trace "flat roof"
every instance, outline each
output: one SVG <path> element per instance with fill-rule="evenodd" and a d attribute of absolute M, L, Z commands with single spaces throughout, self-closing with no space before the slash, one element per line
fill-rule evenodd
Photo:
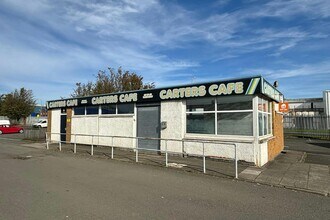
<path fill-rule="evenodd" d="M 283 99 L 283 94 L 261 76 L 254 76 L 250 77 L 229 79 L 215 81 L 200 83 L 193 83 L 168 87 L 164 87 L 151 89 L 128 91 L 104 94 L 98 94 L 90 96 L 80 97 L 75 97 L 64 99 L 52 100 L 46 102 L 47 109 L 64 108 L 68 107 L 87 106 L 111 104 L 124 103 L 147 103 L 164 101 L 168 100 L 189 99 L 191 98 L 206 97 L 233 96 L 238 95 L 263 95 L 278 102 Z"/>
<path fill-rule="evenodd" d="M 290 103 L 299 102 L 307 103 L 305 102 L 323 102 L 323 98 L 299 98 L 295 99 L 286 99 L 284 100 Z"/>

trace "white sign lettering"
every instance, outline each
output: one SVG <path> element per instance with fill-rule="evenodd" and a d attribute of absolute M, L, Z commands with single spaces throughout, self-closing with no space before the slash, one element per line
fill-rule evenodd
<path fill-rule="evenodd" d="M 92 100 L 92 104 L 95 105 L 102 104 L 106 104 L 117 103 L 118 101 L 118 95 L 109 95 L 109 96 L 93 97 Z"/>
<path fill-rule="evenodd" d="M 220 95 L 229 95 L 233 93 L 233 92 L 237 94 L 242 94 L 244 91 L 243 82 L 238 82 L 234 83 L 229 83 L 225 84 L 223 83 L 219 85 L 215 84 L 212 84 L 209 88 L 209 94 L 213 96 Z"/>
<path fill-rule="evenodd" d="M 123 103 L 128 102 L 137 101 L 137 93 L 132 93 L 128 94 L 121 94 L 119 97 L 119 101 Z"/>
<path fill-rule="evenodd" d="M 194 97 L 202 97 L 206 95 L 206 87 L 202 85 L 203 86 L 196 87 L 198 86 L 189 87 L 174 89 L 161 90 L 159 94 L 160 98 L 164 100 L 166 99 L 170 99 Z"/>

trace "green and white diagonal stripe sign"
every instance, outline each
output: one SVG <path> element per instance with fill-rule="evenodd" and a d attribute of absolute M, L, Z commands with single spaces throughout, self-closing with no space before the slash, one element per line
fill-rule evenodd
<path fill-rule="evenodd" d="M 252 79 L 251 80 L 249 86 L 246 92 L 246 95 L 252 95 L 254 94 L 257 87 L 259 83 L 260 79 L 261 78 L 254 78 Z"/>

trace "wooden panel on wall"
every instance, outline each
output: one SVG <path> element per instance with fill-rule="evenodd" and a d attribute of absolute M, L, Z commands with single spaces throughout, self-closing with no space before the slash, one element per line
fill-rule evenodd
<path fill-rule="evenodd" d="M 283 122 L 283 115 L 280 113 L 273 111 L 273 132 L 274 138 L 268 142 L 268 159 L 269 161 L 274 159 L 284 148 L 284 141 Z M 273 104 L 273 110 L 274 108 L 274 102 Z"/>
<path fill-rule="evenodd" d="M 71 132 L 72 116 L 72 108 L 67 108 L 66 113 L 67 111 L 66 127 L 66 142 L 70 142 L 71 140 Z"/>

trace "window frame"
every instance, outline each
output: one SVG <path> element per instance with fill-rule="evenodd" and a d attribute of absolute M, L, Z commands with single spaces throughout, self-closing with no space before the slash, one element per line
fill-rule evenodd
<path fill-rule="evenodd" d="M 118 104 L 108 104 L 111 105 L 115 105 L 115 113 L 113 114 L 103 114 L 102 111 L 102 106 L 108 106 L 106 105 L 98 105 L 98 113 L 96 114 L 87 114 L 87 107 L 97 107 L 95 106 L 86 106 L 74 107 L 73 110 L 73 116 L 79 116 L 77 117 L 86 116 L 107 116 L 111 117 L 112 116 L 129 115 L 134 115 L 135 113 L 135 103 L 122 103 Z M 118 110 L 118 105 L 120 105 L 121 104 L 132 104 L 133 106 L 133 112 L 131 113 L 119 113 Z M 84 114 L 75 115 L 75 108 L 84 108 Z"/>
<path fill-rule="evenodd" d="M 258 130 L 257 128 L 258 136 L 258 137 L 262 137 L 270 135 L 274 134 L 273 133 L 273 114 L 272 116 L 273 108 L 272 101 L 259 96 L 256 97 L 257 101 L 257 107 L 256 105 L 257 111 L 257 122 Z M 267 110 L 265 111 L 263 107 L 259 111 L 259 105 L 264 106 L 265 101 L 267 104 Z M 266 124 L 266 133 L 264 133 L 265 129 L 265 119 L 264 115 L 266 115 L 267 119 Z M 263 134 L 260 134 L 260 125 L 262 126 L 261 130 Z M 261 114 L 261 122 L 260 124 L 260 119 L 259 114 Z M 270 127 L 269 125 L 270 122 Z"/>
<path fill-rule="evenodd" d="M 189 111 L 187 101 L 189 100 L 186 101 L 185 112 L 185 133 L 188 134 L 207 135 L 224 136 L 228 136 L 228 135 L 232 136 L 236 136 L 253 137 L 254 134 L 253 129 L 253 123 L 254 119 L 253 111 L 254 113 L 253 105 L 253 101 L 254 97 L 252 96 L 248 96 L 252 98 L 250 99 L 251 105 L 251 109 L 235 110 L 218 110 L 218 99 L 222 97 L 217 96 L 219 97 L 208 97 L 203 99 L 210 99 L 214 101 L 214 110 L 212 111 Z M 218 114 L 225 113 L 246 113 L 244 112 L 248 112 L 252 113 L 252 119 L 251 123 L 252 127 L 251 135 L 247 135 L 229 134 L 218 134 Z M 210 113 L 214 114 L 214 130 L 215 132 L 211 134 L 197 133 L 192 133 L 187 131 L 187 118 L 188 114 L 210 114 Z M 245 95 L 240 96 L 245 98 Z M 196 98 L 196 100 L 200 99 L 202 98 Z M 239 97 L 238 95 L 236 98 Z M 235 98 L 235 96 L 232 97 Z"/>

